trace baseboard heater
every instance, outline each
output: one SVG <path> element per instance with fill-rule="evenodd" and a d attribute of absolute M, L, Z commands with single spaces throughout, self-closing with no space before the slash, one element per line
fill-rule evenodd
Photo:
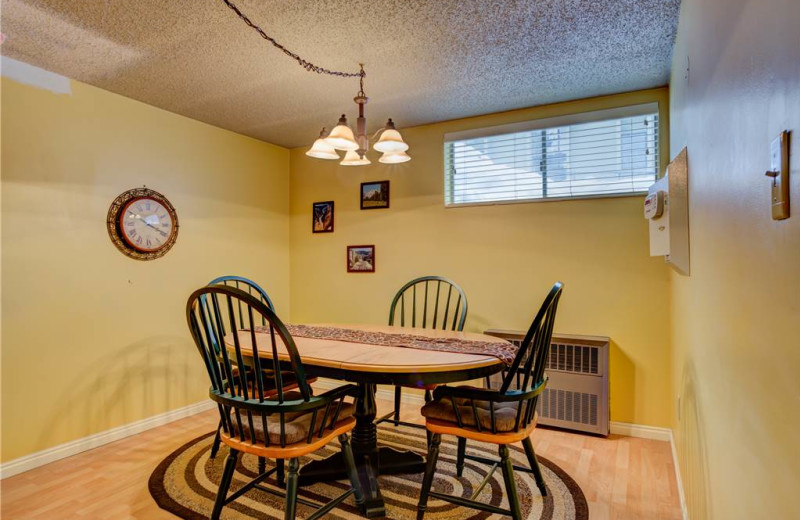
<path fill-rule="evenodd" d="M 549 377 L 548 386 L 540 397 L 537 408 L 539 424 L 602 435 L 609 435 L 609 385 L 608 378 L 609 356 L 609 338 L 600 336 L 569 335 L 553 333 L 546 372 Z M 489 329 L 485 334 L 505 339 L 519 346 L 524 338 L 525 332 L 494 329 Z M 492 388 L 498 387 L 502 377 L 502 372 L 490 378 Z"/>

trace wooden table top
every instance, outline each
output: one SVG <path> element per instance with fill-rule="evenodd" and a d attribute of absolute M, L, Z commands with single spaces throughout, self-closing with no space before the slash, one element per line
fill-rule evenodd
<path fill-rule="evenodd" d="M 480 368 L 500 364 L 500 360 L 494 356 L 447 352 L 420 349 L 416 348 L 398 347 L 299 337 L 294 336 L 294 340 L 304 365 L 311 365 L 351 371 L 393 373 L 409 373 L 442 372 Z M 375 325 L 314 324 L 318 326 L 344 328 L 389 333 L 416 335 L 433 338 L 453 338 L 476 341 L 507 343 L 504 339 L 476 333 Z M 271 358 L 270 344 L 266 333 L 256 333 L 256 340 L 258 344 L 260 357 Z M 239 339 L 243 354 L 252 353 L 250 331 L 239 331 Z M 279 359 L 288 360 L 288 355 L 277 334 Z M 226 338 L 226 343 L 232 348 L 234 338 L 229 334 Z M 263 343 L 259 336 L 263 337 Z"/>

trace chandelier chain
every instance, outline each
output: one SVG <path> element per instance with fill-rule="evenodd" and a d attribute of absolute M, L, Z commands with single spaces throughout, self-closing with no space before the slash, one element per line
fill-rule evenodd
<path fill-rule="evenodd" d="M 362 93 L 363 91 L 363 80 L 366 74 L 362 64 L 359 72 L 353 73 L 330 70 L 316 65 L 302 58 L 289 50 L 273 38 L 266 34 L 262 28 L 254 23 L 234 4 L 229 0 L 222 0 L 230 9 L 234 11 L 241 20 L 247 25 L 253 29 L 264 39 L 269 42 L 275 47 L 294 60 L 308 71 L 340 77 L 359 77 Z"/>

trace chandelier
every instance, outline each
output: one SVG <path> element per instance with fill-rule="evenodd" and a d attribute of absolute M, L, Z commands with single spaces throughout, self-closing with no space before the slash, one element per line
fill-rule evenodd
<path fill-rule="evenodd" d="M 364 80 L 366 74 L 362 63 L 359 72 L 343 72 L 326 69 L 309 62 L 286 48 L 264 32 L 262 28 L 255 24 L 229 0 L 222 0 L 247 25 L 253 29 L 264 39 L 291 58 L 308 71 L 340 77 L 359 77 L 359 90 L 354 99 L 358 107 L 358 117 L 356 121 L 356 132 L 349 126 L 346 115 L 342 114 L 337 123 L 329 133 L 324 127 L 310 149 L 305 154 L 311 157 L 330 160 L 341 160 L 340 164 L 344 166 L 356 166 L 372 164 L 366 155 L 371 141 L 377 140 L 372 147 L 382 154 L 378 161 L 387 164 L 396 164 L 409 161 L 411 157 L 406 153 L 408 147 L 391 118 L 387 121 L 386 125 L 370 137 L 366 132 L 366 118 L 363 111 L 368 99 L 364 91 Z M 344 159 L 339 155 L 339 151 L 345 151 Z"/>

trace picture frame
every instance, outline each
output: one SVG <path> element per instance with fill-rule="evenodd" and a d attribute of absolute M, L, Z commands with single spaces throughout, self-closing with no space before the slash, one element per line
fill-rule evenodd
<path fill-rule="evenodd" d="M 360 209 L 364 210 L 369 209 L 384 209 L 390 207 L 390 182 L 386 180 L 382 181 L 365 182 L 360 184 Z"/>
<path fill-rule="evenodd" d="M 334 230 L 334 224 L 335 210 L 334 201 L 325 201 L 323 202 L 314 202 L 312 206 L 312 233 L 332 233 Z"/>
<path fill-rule="evenodd" d="M 347 273 L 371 273 L 375 272 L 375 245 L 352 245 L 347 247 Z"/>

